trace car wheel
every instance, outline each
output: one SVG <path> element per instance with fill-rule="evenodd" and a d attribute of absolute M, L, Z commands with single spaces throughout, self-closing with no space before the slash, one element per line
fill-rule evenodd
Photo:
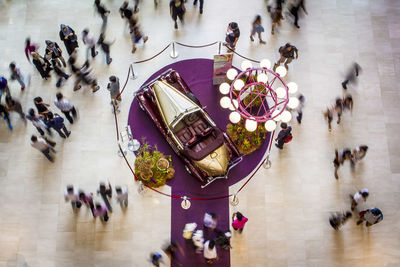
<path fill-rule="evenodd" d="M 185 168 L 188 173 L 191 174 L 191 172 L 188 166 L 185 165 Z"/>
<path fill-rule="evenodd" d="M 200 102 L 196 96 L 192 93 L 191 92 L 187 92 L 186 95 L 186 96 L 198 105 L 201 106 Z"/>

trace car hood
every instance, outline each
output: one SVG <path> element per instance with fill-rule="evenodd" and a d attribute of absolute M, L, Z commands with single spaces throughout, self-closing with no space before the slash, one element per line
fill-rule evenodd
<path fill-rule="evenodd" d="M 226 147 L 225 143 L 219 147 L 202 159 L 198 161 L 193 161 L 196 165 L 206 172 L 209 176 L 222 176 L 226 174 L 227 169 L 229 162 L 229 153 Z"/>

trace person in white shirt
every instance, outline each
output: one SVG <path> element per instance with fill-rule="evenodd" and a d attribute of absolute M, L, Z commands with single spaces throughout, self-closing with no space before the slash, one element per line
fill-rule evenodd
<path fill-rule="evenodd" d="M 127 207 L 128 205 L 128 191 L 126 187 L 115 186 L 116 194 L 116 198 L 117 202 L 119 202 L 121 206 Z"/>
<path fill-rule="evenodd" d="M 203 254 L 205 259 L 208 264 L 211 264 L 218 259 L 217 252 L 214 240 L 209 240 L 204 243 L 204 252 Z"/>
<path fill-rule="evenodd" d="M 45 139 L 32 135 L 31 138 L 31 146 L 38 150 L 42 152 L 50 162 L 54 162 L 54 160 L 52 156 L 50 155 L 50 151 L 51 149 L 54 153 L 55 152 L 53 148 L 51 148 Z"/>
<path fill-rule="evenodd" d="M 87 45 L 88 46 L 88 50 L 90 49 L 91 51 L 91 55 L 93 59 L 98 53 L 99 52 L 95 50 L 95 43 L 96 43 L 93 36 L 91 35 L 89 35 L 89 29 L 84 29 L 82 33 L 82 37 L 83 43 Z M 87 59 L 89 59 L 89 53 L 87 53 Z"/>
<path fill-rule="evenodd" d="M 65 201 L 67 202 L 70 201 L 73 209 L 76 207 L 76 208 L 80 208 L 82 204 L 80 200 L 79 201 L 79 196 L 78 191 L 72 186 L 74 185 L 67 185 L 67 186 L 64 192 Z"/>
<path fill-rule="evenodd" d="M 365 203 L 369 195 L 369 193 L 368 189 L 365 188 L 361 190 L 360 191 L 355 193 L 354 196 L 350 195 L 350 197 L 352 201 L 351 205 L 351 209 L 353 212 L 355 208 L 358 204 L 362 203 Z"/>
<path fill-rule="evenodd" d="M 68 99 L 64 98 L 64 97 L 61 93 L 57 93 L 56 96 L 57 99 L 54 102 L 55 106 L 61 110 L 64 114 L 69 122 L 72 124 L 73 124 L 73 118 L 75 118 L 76 120 L 77 114 L 75 107 L 70 103 Z M 72 114 L 72 118 L 70 114 L 70 112 Z"/>
<path fill-rule="evenodd" d="M 203 232 L 202 230 L 196 230 L 193 234 L 192 239 L 193 243 L 196 248 L 196 253 L 201 253 L 204 247 L 204 243 Z"/>
<path fill-rule="evenodd" d="M 211 229 L 212 231 L 216 228 L 217 224 L 217 215 L 215 213 L 211 212 L 206 212 L 204 216 L 203 222 L 204 224 L 205 230 Z"/>

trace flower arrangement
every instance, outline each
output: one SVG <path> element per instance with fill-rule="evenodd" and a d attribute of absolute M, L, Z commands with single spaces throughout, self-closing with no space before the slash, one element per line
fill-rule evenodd
<path fill-rule="evenodd" d="M 157 145 L 151 146 L 145 141 L 145 137 L 143 137 L 141 146 L 136 153 L 136 158 L 134 166 L 136 178 L 141 181 L 146 185 L 152 187 L 159 187 L 165 185 L 167 180 L 173 178 L 175 171 L 172 165 L 172 160 L 170 155 L 166 156 L 158 150 Z"/>
<path fill-rule="evenodd" d="M 243 117 L 240 122 L 236 124 L 228 123 L 226 132 L 241 154 L 250 154 L 259 148 L 263 143 L 266 137 L 267 131 L 262 125 L 258 125 L 257 129 L 253 132 L 250 132 L 245 129 Z"/>

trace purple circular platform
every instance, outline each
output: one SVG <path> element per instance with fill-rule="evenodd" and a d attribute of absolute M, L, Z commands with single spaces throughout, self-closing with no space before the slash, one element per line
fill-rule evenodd
<path fill-rule="evenodd" d="M 181 159 L 175 154 L 151 120 L 140 108 L 135 98 L 131 106 L 128 119 L 134 138 L 140 140 L 144 135 L 149 144 L 153 145 L 157 144 L 158 148 L 162 153 L 172 156 L 172 164 L 175 170 L 175 177 L 167 183 L 171 187 L 172 195 L 206 198 L 227 195 L 229 194 L 229 186 L 236 183 L 251 173 L 261 161 L 272 135 L 268 134 L 264 143 L 261 148 L 250 155 L 244 156 L 242 161 L 230 171 L 228 179 L 221 179 L 214 182 L 202 189 L 198 180 L 187 172 Z M 219 104 L 219 100 L 221 96 L 218 90 L 218 86 L 213 86 L 212 82 L 213 68 L 213 61 L 209 59 L 191 59 L 173 63 L 161 69 L 152 75 L 144 84 L 153 79 L 169 68 L 176 70 L 181 76 L 195 95 L 200 101 L 203 106 L 206 106 L 206 111 L 221 130 L 225 131 L 228 123 L 229 110 L 222 109 Z M 172 203 L 171 220 L 171 239 L 179 242 L 184 249 L 186 254 L 186 258 L 178 257 L 184 266 L 207 266 L 204 261 L 202 254 L 196 254 L 190 244 L 186 243 L 182 236 L 182 231 L 186 223 L 193 222 L 197 222 L 198 228 L 202 229 L 204 212 L 208 211 L 218 213 L 218 229 L 223 230 L 229 230 L 229 198 L 206 201 L 191 201 L 192 207 L 188 210 L 183 210 L 180 205 L 181 199 L 171 199 Z M 230 266 L 230 262 L 229 251 L 218 250 L 219 259 L 218 266 Z M 214 238 L 214 232 L 204 238 L 209 239 Z"/>

